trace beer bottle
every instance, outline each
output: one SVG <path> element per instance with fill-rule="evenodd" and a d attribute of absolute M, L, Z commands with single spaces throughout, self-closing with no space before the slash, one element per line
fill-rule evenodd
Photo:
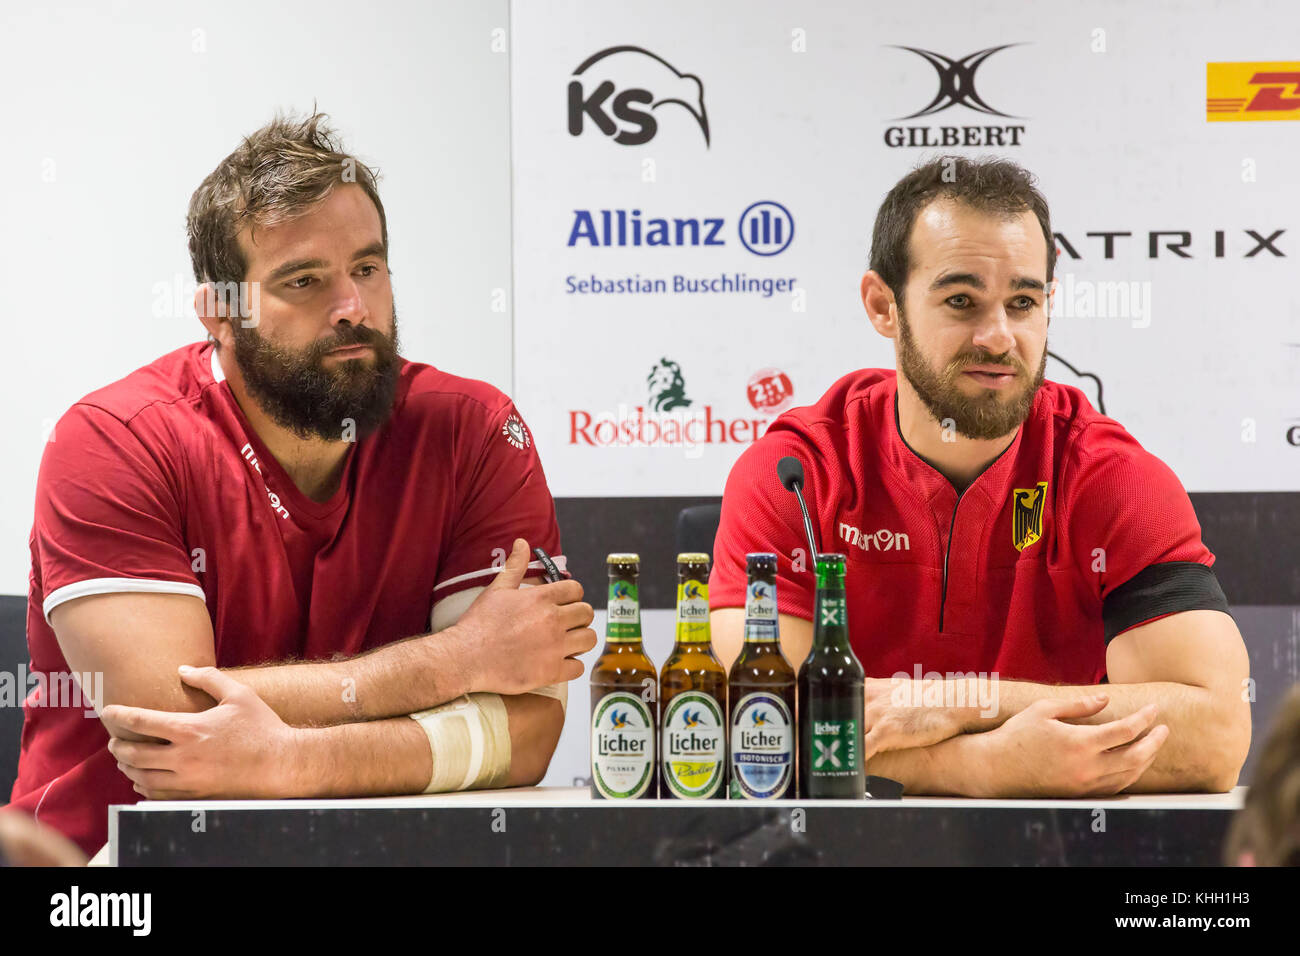
<path fill-rule="evenodd" d="M 708 593 L 709 555 L 700 553 L 678 554 L 678 595 L 675 645 L 661 672 L 661 786 L 664 796 L 685 799 L 726 798 L 726 673 L 711 647 Z"/>
<path fill-rule="evenodd" d="M 864 671 L 850 646 L 845 587 L 845 556 L 841 554 L 819 554 L 816 559 L 817 586 L 814 613 L 814 635 L 811 651 L 801 666 L 798 677 L 799 765 L 800 769 L 799 792 L 801 798 L 865 799 L 865 776 L 862 748 L 864 709 Z"/>
<path fill-rule="evenodd" d="M 730 723 L 730 795 L 732 799 L 779 799 L 795 795 L 795 672 L 780 648 L 776 594 L 777 559 L 774 553 L 747 554 L 747 584 L 743 648 L 729 673 Z"/>
<path fill-rule="evenodd" d="M 601 799 L 657 798 L 655 738 L 658 721 L 656 669 L 642 648 L 638 590 L 639 556 L 635 554 L 608 554 L 609 592 L 605 644 L 592 669 L 590 678 L 591 708 L 591 797 Z"/>

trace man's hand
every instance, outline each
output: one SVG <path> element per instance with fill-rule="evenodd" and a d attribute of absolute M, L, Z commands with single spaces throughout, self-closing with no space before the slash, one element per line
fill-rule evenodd
<path fill-rule="evenodd" d="M 519 588 L 528 567 L 530 552 L 527 542 L 517 538 L 503 569 L 474 602 L 456 624 L 428 640 L 462 639 L 473 651 L 467 658 L 476 662 L 468 681 L 473 691 L 515 695 L 580 678 L 585 667 L 573 658 L 594 648 L 598 637 L 590 626 L 595 616 L 591 605 L 581 601 L 584 589 L 578 581 L 568 580 L 527 588 Z"/>
<path fill-rule="evenodd" d="M 121 771 L 134 782 L 134 789 L 148 799 L 177 800 L 228 797 L 275 798 L 291 794 L 287 775 L 293 766 L 292 751 L 298 731 L 286 725 L 255 691 L 212 667 L 194 668 L 182 665 L 178 670 L 182 681 L 209 694 L 218 705 L 197 713 L 159 711 L 120 705 L 105 706 L 102 716 L 107 723 L 137 734 L 159 739 L 161 743 L 111 738 L 108 746 Z"/>
<path fill-rule="evenodd" d="M 925 704 L 927 684 L 938 684 L 941 692 L 943 681 L 917 681 L 901 678 L 866 678 L 864 689 L 865 714 L 864 761 L 879 752 L 930 746 L 971 730 L 979 708 L 951 707 Z"/>
<path fill-rule="evenodd" d="M 1105 709 L 1108 698 L 1104 695 L 1073 700 L 1044 699 L 1036 701 L 995 730 L 972 736 L 988 744 L 989 779 L 985 789 L 988 794 L 1007 797 L 1088 796 L 1117 794 L 1133 784 L 1146 772 L 1169 735 L 1169 728 L 1163 724 L 1152 727 L 1158 708 L 1152 703 L 1124 718 L 1100 724 L 1074 725 L 1065 721 L 1090 717 Z"/>

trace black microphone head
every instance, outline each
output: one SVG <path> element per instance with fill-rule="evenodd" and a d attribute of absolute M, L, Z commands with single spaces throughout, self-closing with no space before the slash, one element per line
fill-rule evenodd
<path fill-rule="evenodd" d="M 777 471 L 779 479 L 785 488 L 789 491 L 794 491 L 796 486 L 801 488 L 805 483 L 804 469 L 800 460 L 792 456 L 785 456 L 779 460 Z"/>

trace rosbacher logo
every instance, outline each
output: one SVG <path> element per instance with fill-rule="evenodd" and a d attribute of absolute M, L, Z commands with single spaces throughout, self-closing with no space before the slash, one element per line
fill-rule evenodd
<path fill-rule="evenodd" d="M 570 410 L 570 429 L 569 444 L 596 447 L 676 447 L 692 449 L 715 444 L 749 444 L 761 437 L 771 422 L 767 419 L 728 418 L 715 414 L 713 405 L 705 403 L 702 410 L 694 400 L 688 396 L 686 382 L 680 364 L 664 356 L 650 369 L 646 379 L 647 405 L 620 405 L 615 412 L 594 412 L 587 410 Z"/>

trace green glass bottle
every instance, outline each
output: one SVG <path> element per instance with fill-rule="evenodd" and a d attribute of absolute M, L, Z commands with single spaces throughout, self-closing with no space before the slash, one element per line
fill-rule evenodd
<path fill-rule="evenodd" d="M 799 791 L 800 798 L 865 799 L 865 774 L 863 757 L 864 671 L 850 645 L 845 586 L 845 556 L 841 554 L 819 554 L 816 559 L 817 586 L 814 613 L 814 635 L 810 652 L 800 668 L 798 679 L 799 764 L 800 768 Z"/>

